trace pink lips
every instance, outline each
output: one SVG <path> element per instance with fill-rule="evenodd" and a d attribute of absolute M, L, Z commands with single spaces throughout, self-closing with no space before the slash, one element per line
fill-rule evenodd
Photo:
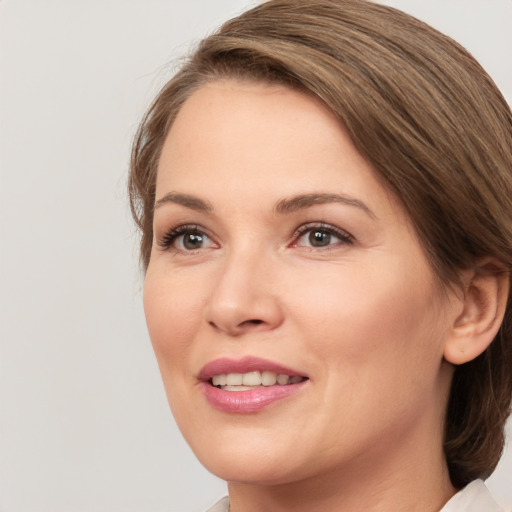
<path fill-rule="evenodd" d="M 290 376 L 308 377 L 294 370 L 264 359 L 251 357 L 247 357 L 237 360 L 224 358 L 215 360 L 205 365 L 198 375 L 202 389 L 208 402 L 215 408 L 224 412 L 239 413 L 254 413 L 279 400 L 292 396 L 303 387 L 307 380 L 294 384 L 283 385 L 263 386 L 244 391 L 226 391 L 213 386 L 209 380 L 215 375 L 234 373 L 245 373 L 253 371 L 269 371 Z"/>

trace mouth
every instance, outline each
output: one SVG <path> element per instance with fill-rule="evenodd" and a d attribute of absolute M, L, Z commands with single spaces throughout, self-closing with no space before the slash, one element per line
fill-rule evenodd
<path fill-rule="evenodd" d="M 256 412 L 275 402 L 291 396 L 303 388 L 310 377 L 306 375 L 273 362 L 257 358 L 247 357 L 240 360 L 224 359 L 219 359 L 207 364 L 201 371 L 198 377 L 200 381 L 207 400 L 214 408 L 226 412 L 247 413 Z"/>
<path fill-rule="evenodd" d="M 268 370 L 262 371 L 254 371 L 243 373 L 231 373 L 214 375 L 209 381 L 211 385 L 216 387 L 225 391 L 245 391 L 261 387 L 277 386 L 286 386 L 300 383 L 307 379 L 307 377 L 296 375 L 291 376 L 286 374 L 273 372 Z"/>

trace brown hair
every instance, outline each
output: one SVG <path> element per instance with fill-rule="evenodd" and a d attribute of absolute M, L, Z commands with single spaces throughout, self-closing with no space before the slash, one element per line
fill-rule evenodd
<path fill-rule="evenodd" d="M 436 275 L 446 284 L 456 283 L 460 270 L 473 267 L 477 258 L 492 255 L 509 271 L 512 267 L 512 114 L 498 89 L 478 63 L 457 43 L 421 22 L 397 10 L 362 0 L 271 0 L 225 23 L 218 32 L 203 40 L 186 64 L 162 89 L 140 125 L 133 148 L 129 188 L 132 212 L 142 232 L 141 261 L 146 269 L 151 253 L 153 212 L 157 166 L 164 139 L 185 100 L 204 83 L 220 77 L 261 80 L 297 88 L 322 99 L 348 131 L 356 147 L 407 209 Z M 476 478 L 488 476 L 495 468 L 504 446 L 504 424 L 510 412 L 512 393 L 512 304 L 509 298 L 505 319 L 498 334 L 488 349 L 476 359 L 456 368 L 446 417 L 445 452 L 453 484 L 459 488 Z"/>

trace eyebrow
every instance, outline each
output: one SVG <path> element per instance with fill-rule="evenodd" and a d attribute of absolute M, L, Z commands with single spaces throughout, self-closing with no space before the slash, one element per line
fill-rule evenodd
<path fill-rule="evenodd" d="M 316 205 L 335 203 L 339 203 L 350 206 L 359 208 L 373 219 L 377 218 L 376 216 L 366 204 L 360 200 L 346 195 L 325 193 L 312 193 L 308 194 L 303 194 L 283 199 L 277 202 L 274 211 L 279 214 L 285 214 L 309 208 Z M 206 213 L 213 213 L 213 206 L 207 201 L 191 195 L 181 193 L 171 192 L 166 194 L 155 203 L 155 210 L 165 204 L 169 203 L 178 204 L 193 210 Z"/>
<path fill-rule="evenodd" d="M 155 202 L 154 208 L 156 209 L 167 203 L 172 203 L 181 205 L 190 209 L 195 210 L 200 212 L 211 213 L 213 209 L 212 205 L 207 201 L 201 199 L 191 195 L 179 193 L 171 192 L 166 194 L 161 198 Z"/>
<path fill-rule="evenodd" d="M 296 196 L 280 200 L 275 207 L 275 212 L 281 214 L 289 213 L 308 208 L 317 205 L 333 203 L 339 203 L 361 209 L 373 219 L 377 218 L 370 208 L 365 203 L 358 199 L 346 195 L 325 193 L 311 193 Z"/>

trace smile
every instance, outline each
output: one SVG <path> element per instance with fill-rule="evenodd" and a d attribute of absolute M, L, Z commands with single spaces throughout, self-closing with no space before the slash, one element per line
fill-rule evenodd
<path fill-rule="evenodd" d="M 264 387 L 278 385 L 284 386 L 301 382 L 306 378 L 297 375 L 291 376 L 284 374 L 280 374 L 270 371 L 254 371 L 245 373 L 234 373 L 215 375 L 211 378 L 212 385 L 227 391 L 242 391 L 264 386 Z"/>
<path fill-rule="evenodd" d="M 203 392 L 209 404 L 215 408 L 224 412 L 239 413 L 254 413 L 270 405 L 275 402 L 291 396 L 298 392 L 309 381 L 308 377 L 297 372 L 272 362 L 257 358 L 247 357 L 241 360 L 220 359 L 207 364 L 199 375 Z"/>

